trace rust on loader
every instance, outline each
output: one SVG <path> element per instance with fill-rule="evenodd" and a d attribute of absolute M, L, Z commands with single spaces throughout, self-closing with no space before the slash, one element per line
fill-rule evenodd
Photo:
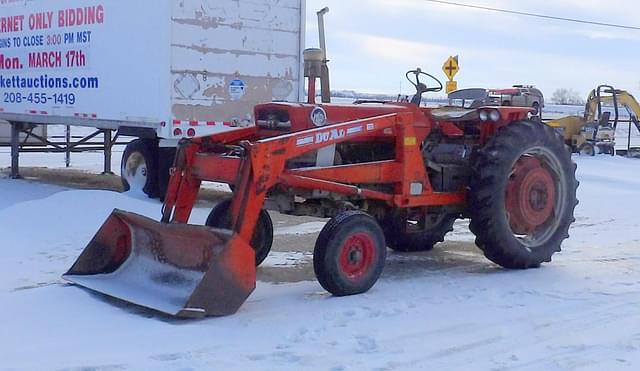
<path fill-rule="evenodd" d="M 164 224 L 139 215 L 115 209 L 68 272 L 63 277 L 67 280 L 89 289 L 174 316 L 188 318 L 228 315 L 236 312 L 255 287 L 254 250 L 239 238 L 233 238 L 230 232 L 206 227 L 181 224 Z"/>

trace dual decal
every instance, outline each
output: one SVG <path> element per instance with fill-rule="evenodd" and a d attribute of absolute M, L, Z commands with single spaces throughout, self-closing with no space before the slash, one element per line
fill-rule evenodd
<path fill-rule="evenodd" d="M 364 130 L 371 131 L 375 130 L 375 124 L 372 123 L 365 125 L 354 126 L 346 129 L 328 129 L 324 131 L 298 139 L 296 142 L 296 146 L 298 147 L 315 144 L 319 144 L 336 141 L 347 137 L 353 135 L 363 132 Z"/>

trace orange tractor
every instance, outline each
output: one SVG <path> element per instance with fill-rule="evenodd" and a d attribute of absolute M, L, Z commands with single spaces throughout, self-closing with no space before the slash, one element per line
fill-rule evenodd
<path fill-rule="evenodd" d="M 319 283 L 332 294 L 340 296 L 364 293 L 376 283 L 384 268 L 387 248 L 403 252 L 428 250 L 443 239 L 457 218 L 470 218 L 470 230 L 477 236 L 476 244 L 490 260 L 506 268 L 521 269 L 537 267 L 558 252 L 574 219 L 577 185 L 575 167 L 562 139 L 552 128 L 527 119 L 531 109 L 512 107 L 453 108 L 421 108 L 422 93 L 441 90 L 441 83 L 431 88 L 420 81 L 424 73 L 418 69 L 407 74 L 417 91 L 411 103 L 380 102 L 345 105 L 315 103 L 316 79 L 323 76 L 323 62 L 312 52 L 306 53 L 306 77 L 310 78 L 308 103 L 269 103 L 255 107 L 256 126 L 202 138 L 183 140 L 176 156 L 160 222 L 116 209 L 64 277 L 90 289 L 169 314 L 188 318 L 235 313 L 256 286 L 256 268 L 270 252 L 274 231 L 267 209 L 290 215 L 308 215 L 331 218 L 318 237 L 312 261 Z M 214 207 L 204 227 L 187 224 L 203 180 L 233 184 L 233 198 Z"/>

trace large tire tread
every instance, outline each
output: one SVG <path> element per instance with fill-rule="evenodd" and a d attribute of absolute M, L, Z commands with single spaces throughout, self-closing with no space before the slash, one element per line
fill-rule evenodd
<path fill-rule="evenodd" d="M 476 151 L 472 159 L 473 174 L 470 183 L 469 201 L 470 229 L 476 236 L 476 244 L 488 259 L 506 268 L 513 269 L 537 268 L 544 262 L 550 262 L 553 254 L 560 251 L 562 241 L 569 237 L 568 230 L 575 220 L 573 213 L 577 204 L 576 191 L 579 184 L 575 177 L 576 165 L 572 162 L 570 154 L 566 150 L 563 140 L 552 128 L 540 123 L 528 120 L 511 124 L 501 128 L 485 147 Z M 557 228 L 548 242 L 532 251 L 524 248 L 512 234 L 505 216 L 503 192 L 512 164 L 520 155 L 523 149 L 535 145 L 548 147 L 561 162 L 562 170 L 566 175 L 567 195 L 565 209 Z"/>
<path fill-rule="evenodd" d="M 268 256 L 271 250 L 273 242 L 273 225 L 272 220 L 269 214 L 266 210 L 261 210 L 250 245 L 254 250 L 256 254 L 255 261 L 256 266 L 260 266 Z M 221 202 L 214 207 L 207 218 L 205 225 L 214 228 L 222 228 L 227 229 L 231 227 L 230 214 L 231 200 L 228 199 Z"/>
<path fill-rule="evenodd" d="M 398 252 L 414 252 L 429 251 L 433 249 L 435 245 L 444 241 L 446 235 L 453 230 L 453 225 L 458 216 L 454 215 L 443 215 L 441 220 L 434 225 L 427 229 L 419 232 L 409 233 L 403 230 L 404 219 L 400 213 L 396 212 L 391 212 L 384 222 L 384 229 L 387 246 L 391 249 Z"/>

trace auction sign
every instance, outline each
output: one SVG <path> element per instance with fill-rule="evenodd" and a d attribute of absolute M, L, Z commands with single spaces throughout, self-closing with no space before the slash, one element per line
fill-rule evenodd
<path fill-rule="evenodd" d="M 168 89 L 170 10 L 167 1 L 120 0 L 84 1 L 74 0 L 0 0 L 0 112 L 24 114 L 51 115 L 126 120 L 135 117 L 142 120 L 155 120 L 167 116 L 168 112 L 158 112 L 159 100 L 166 96 Z"/>

